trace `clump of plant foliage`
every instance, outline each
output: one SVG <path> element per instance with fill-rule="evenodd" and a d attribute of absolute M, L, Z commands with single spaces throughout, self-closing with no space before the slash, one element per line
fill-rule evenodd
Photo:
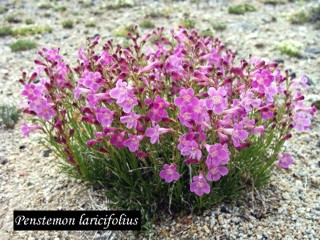
<path fill-rule="evenodd" d="M 154 22 L 150 20 L 146 19 L 142 21 L 139 26 L 142 28 L 154 28 L 155 26 Z"/>
<path fill-rule="evenodd" d="M 64 20 L 62 23 L 62 27 L 66 29 L 72 29 L 74 25 L 73 21 L 69 19 L 68 20 Z"/>
<path fill-rule="evenodd" d="M 247 12 L 253 12 L 257 10 L 255 6 L 247 3 L 243 4 L 235 5 L 229 7 L 228 9 L 228 13 L 232 14 L 241 15 L 245 14 Z"/>
<path fill-rule="evenodd" d="M 114 34 L 116 37 L 129 38 L 132 34 L 136 34 L 137 32 L 137 27 L 132 24 L 125 24 L 127 25 L 123 25 L 114 30 Z"/>
<path fill-rule="evenodd" d="M 11 44 L 10 45 L 11 50 L 14 52 L 24 51 L 36 48 L 37 46 L 38 45 L 34 42 L 30 40 L 26 40 L 20 39 L 22 40 L 17 40 L 17 41 Z"/>
<path fill-rule="evenodd" d="M 1 104 L 3 105 L 0 105 L 0 126 L 2 126 L 6 129 L 14 128 L 15 124 L 18 122 L 20 115 L 21 110 L 14 106 L 5 104 Z"/>
<path fill-rule="evenodd" d="M 276 47 L 281 53 L 292 57 L 297 57 L 301 55 L 300 51 L 301 53 L 302 44 L 298 42 L 291 40 L 287 40 L 280 42 Z"/>
<path fill-rule="evenodd" d="M 12 35 L 17 36 L 26 36 L 39 34 L 50 33 L 52 32 L 52 28 L 48 26 L 40 26 L 34 25 L 36 26 L 27 26 L 13 29 Z"/>
<path fill-rule="evenodd" d="M 29 75 L 24 73 L 19 81 L 22 85 L 23 112 L 33 118 L 33 124 L 23 124 L 22 131 L 27 137 L 31 131 L 42 131 L 45 135 L 45 144 L 56 152 L 63 161 L 63 169 L 71 175 L 104 188 L 111 205 L 121 209 L 142 210 L 143 220 L 147 222 L 161 212 L 198 211 L 209 208 L 216 203 L 239 198 L 243 192 L 253 187 L 260 188 L 268 183 L 274 167 L 288 168 L 294 159 L 282 147 L 285 141 L 291 138 L 291 130 L 304 131 L 309 129 L 315 108 L 305 106 L 301 90 L 306 87 L 306 76 L 293 80 L 287 71 L 283 73 L 275 62 L 266 62 L 256 57 L 236 63 L 234 52 L 224 47 L 220 40 L 211 36 L 201 36 L 195 31 L 188 31 L 182 28 L 165 35 L 163 27 L 141 38 L 133 33 L 130 37 L 131 43 L 125 48 L 109 39 L 104 43 L 102 50 L 97 49 L 99 38 L 89 41 L 87 48 L 78 51 L 78 65 L 70 66 L 56 49 L 43 48 L 35 61 L 37 70 Z M 151 35 L 157 40 L 153 43 L 149 40 Z"/>
<path fill-rule="evenodd" d="M 3 37 L 12 35 L 12 31 L 13 32 L 11 27 L 9 26 L 3 26 L 1 27 L 0 28 L 0 37 Z"/>

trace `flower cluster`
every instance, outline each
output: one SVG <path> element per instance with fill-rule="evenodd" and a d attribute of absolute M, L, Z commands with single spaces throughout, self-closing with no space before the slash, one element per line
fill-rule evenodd
<path fill-rule="evenodd" d="M 288 72 L 282 73 L 275 62 L 268 63 L 258 58 L 251 58 L 250 61 L 242 60 L 238 65 L 234 63 L 235 55 L 231 50 L 225 48 L 218 39 L 211 37 L 200 37 L 196 31 L 189 32 L 182 28 L 177 32 L 172 31 L 174 42 L 164 35 L 162 27 L 152 33 L 156 41 L 152 44 L 148 44 L 149 34 L 140 41 L 135 37 L 131 37 L 134 43 L 132 47 L 123 48 L 119 45 L 115 46 L 112 41 L 106 41 L 101 52 L 95 52 L 94 48 L 99 42 L 98 37 L 90 43 L 87 51 L 79 50 L 79 66 L 72 69 L 64 61 L 56 49 L 44 49 L 39 53 L 43 60 L 36 60 L 36 72 L 27 80 L 25 75 L 20 81 L 24 86 L 22 94 L 26 98 L 22 104 L 24 112 L 37 116 L 40 124 L 46 127 L 23 125 L 23 132 L 27 137 L 31 130 L 42 129 L 60 144 L 69 162 L 76 165 L 77 161 L 69 140 L 74 136 L 75 127 L 74 122 L 82 126 L 78 135 L 84 138 L 88 148 L 105 154 L 125 148 L 141 159 L 151 159 L 154 155 L 152 146 L 161 146 L 171 143 L 172 155 L 151 161 L 164 169 L 158 171 L 159 177 L 169 183 L 176 181 L 188 172 L 178 172 L 184 164 L 192 169 L 190 179 L 190 191 L 199 196 L 209 193 L 216 182 L 228 175 L 228 165 L 237 154 L 258 140 L 263 142 L 266 134 L 272 132 L 275 138 L 282 142 L 291 137 L 290 132 L 293 127 L 298 131 L 305 131 L 309 129 L 315 108 L 305 107 L 301 90 L 306 87 L 306 79 L 303 75 L 300 80 L 290 79 Z M 289 153 L 279 155 L 278 166 L 286 168 L 294 161 Z"/>

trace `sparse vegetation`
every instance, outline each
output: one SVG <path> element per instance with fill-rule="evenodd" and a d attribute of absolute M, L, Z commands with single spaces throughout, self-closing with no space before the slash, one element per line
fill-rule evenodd
<path fill-rule="evenodd" d="M 135 25 L 128 24 L 130 25 L 124 25 L 116 29 L 115 29 L 114 34 L 117 38 L 118 37 L 128 38 L 128 33 L 134 34 L 137 33 L 137 29 L 133 26 Z"/>
<path fill-rule="evenodd" d="M 33 19 L 29 18 L 27 18 L 26 20 L 25 18 L 25 23 L 28 25 L 30 25 L 35 23 Z"/>
<path fill-rule="evenodd" d="M 212 36 L 213 34 L 211 30 L 209 29 L 205 29 L 207 30 L 203 30 L 200 34 L 202 36 Z"/>
<path fill-rule="evenodd" d="M 284 4 L 287 3 L 287 0 L 262 0 L 262 3 L 272 5 Z"/>
<path fill-rule="evenodd" d="M 55 11 L 59 12 L 63 12 L 67 11 L 67 7 L 63 6 L 59 6 L 61 7 L 57 7 L 56 6 Z"/>
<path fill-rule="evenodd" d="M 300 12 L 299 12 L 292 14 L 289 18 L 290 23 L 295 24 L 302 24 L 306 22 L 307 22 L 308 18 L 308 16 L 306 12 L 302 11 Z"/>
<path fill-rule="evenodd" d="M 92 5 L 93 4 L 89 1 L 81 1 L 81 4 L 83 8 L 90 8 Z"/>
<path fill-rule="evenodd" d="M 86 24 L 85 22 L 85 27 L 90 28 L 96 27 L 96 23 L 94 22 L 87 22 Z"/>
<path fill-rule="evenodd" d="M 193 29 L 195 27 L 196 23 L 196 21 L 192 19 L 186 18 L 181 20 L 180 20 L 179 24 L 183 27 L 187 29 Z"/>
<path fill-rule="evenodd" d="M 0 14 L 2 14 L 6 12 L 6 9 L 2 7 L 0 7 Z"/>
<path fill-rule="evenodd" d="M 295 24 L 303 24 L 307 22 L 316 24 L 315 25 L 316 30 L 318 25 L 320 24 L 320 3 L 318 6 L 310 8 L 310 9 L 303 11 L 299 11 L 294 13 L 289 16 L 289 19 L 290 23 Z"/>
<path fill-rule="evenodd" d="M 9 26 L 2 26 L 4 27 L 0 27 L 0 37 L 2 37 L 12 35 L 12 28 Z"/>
<path fill-rule="evenodd" d="M 41 4 L 37 7 L 40 9 L 48 9 L 52 8 L 52 5 L 49 3 L 45 3 Z"/>
<path fill-rule="evenodd" d="M 20 23 L 21 21 L 22 20 L 15 15 L 9 15 L 5 17 L 5 20 L 10 23 Z"/>
<path fill-rule="evenodd" d="M 146 19 L 144 20 L 140 23 L 140 27 L 143 28 L 154 28 L 155 26 L 155 24 L 150 20 Z"/>
<path fill-rule="evenodd" d="M 253 12 L 257 10 L 255 6 L 251 5 L 252 4 L 244 3 L 246 4 L 242 4 L 231 6 L 228 8 L 228 13 L 233 14 L 241 15 L 247 12 Z"/>
<path fill-rule="evenodd" d="M 105 9 L 110 10 L 117 10 L 123 8 L 131 8 L 134 6 L 130 3 L 122 1 L 119 1 L 115 4 L 109 4 L 104 7 Z"/>
<path fill-rule="evenodd" d="M 302 44 L 299 42 L 298 42 L 291 40 L 287 40 L 278 44 L 276 47 L 281 53 L 292 57 L 297 57 L 301 55 L 300 50 L 301 52 Z"/>
<path fill-rule="evenodd" d="M 17 40 L 17 41 L 11 44 L 10 47 L 13 52 L 24 51 L 32 49 L 37 47 L 37 44 L 34 42 L 30 40 Z"/>
<path fill-rule="evenodd" d="M 0 126 L 2 126 L 7 129 L 13 128 L 18 121 L 20 117 L 20 110 L 18 109 L 14 106 L 3 104 L 4 105 L 0 105 Z"/>
<path fill-rule="evenodd" d="M 72 29 L 74 25 L 73 26 L 73 21 L 71 20 L 66 20 L 62 22 L 62 27 L 66 29 Z"/>
<path fill-rule="evenodd" d="M 48 33 L 52 32 L 52 28 L 48 26 L 27 26 L 23 27 L 14 29 L 12 34 L 15 36 L 26 36 L 40 34 Z"/>
<path fill-rule="evenodd" d="M 227 27 L 227 25 L 222 23 L 221 23 L 216 22 L 212 24 L 213 29 L 217 31 L 222 31 L 226 29 Z"/>

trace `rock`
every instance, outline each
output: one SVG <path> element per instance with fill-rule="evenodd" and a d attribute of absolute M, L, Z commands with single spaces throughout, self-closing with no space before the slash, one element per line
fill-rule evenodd
<path fill-rule="evenodd" d="M 52 150 L 50 149 L 46 149 L 48 150 L 44 150 L 43 153 L 43 157 L 49 157 L 50 155 L 51 152 L 52 154 Z"/>
<path fill-rule="evenodd" d="M 284 63 L 284 59 L 280 58 L 278 58 L 273 61 L 279 64 L 282 63 Z"/>
<path fill-rule="evenodd" d="M 207 225 L 204 225 L 203 228 L 206 232 L 206 233 L 210 233 L 210 230 Z"/>
<path fill-rule="evenodd" d="M 22 151 L 27 147 L 24 145 L 20 145 L 19 148 L 20 151 Z"/>
<path fill-rule="evenodd" d="M 306 76 L 307 78 L 307 85 L 312 86 L 310 85 L 314 85 L 314 83 L 310 77 Z"/>
<path fill-rule="evenodd" d="M 220 207 L 220 211 L 223 213 L 230 213 L 231 212 L 227 207 L 223 205 L 223 206 Z"/>
<path fill-rule="evenodd" d="M 306 47 L 305 52 L 317 55 L 318 54 L 320 54 L 320 49 L 316 48 L 307 48 Z"/>

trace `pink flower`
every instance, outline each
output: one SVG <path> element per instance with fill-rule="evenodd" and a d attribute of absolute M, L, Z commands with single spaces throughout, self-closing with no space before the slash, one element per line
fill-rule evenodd
<path fill-rule="evenodd" d="M 104 140 L 101 138 L 96 138 L 94 139 L 88 140 L 86 144 L 88 147 L 92 147 L 98 143 Z"/>
<path fill-rule="evenodd" d="M 142 73 L 148 72 L 154 70 L 156 68 L 158 68 L 161 62 L 160 61 L 156 61 L 154 62 L 153 62 L 142 69 L 141 69 L 139 73 L 141 74 Z"/>
<path fill-rule="evenodd" d="M 46 119 L 44 120 L 49 120 L 53 117 L 56 116 L 56 112 L 55 111 L 51 105 L 48 101 L 41 101 L 41 105 L 39 106 L 39 110 L 37 111 L 37 115 L 40 117 Z"/>
<path fill-rule="evenodd" d="M 20 93 L 23 95 L 27 97 L 29 101 L 30 100 L 34 100 L 38 98 L 41 98 L 41 94 L 43 93 L 43 88 L 41 86 L 33 84 L 25 84 L 24 86 L 24 90 Z"/>
<path fill-rule="evenodd" d="M 299 88 L 306 89 L 308 87 L 307 82 L 308 84 L 308 79 L 306 75 L 302 75 L 300 79 L 295 79 L 292 84 L 292 87 L 295 88 Z"/>
<path fill-rule="evenodd" d="M 117 104 L 121 107 L 122 107 L 123 111 L 126 113 L 127 113 L 131 112 L 134 107 L 134 106 L 138 105 L 138 102 L 134 94 L 130 92 L 125 100 L 120 103 Z"/>
<path fill-rule="evenodd" d="M 260 106 L 261 102 L 261 100 L 260 99 L 256 99 L 254 98 L 254 94 L 250 91 L 246 92 L 242 92 L 240 95 L 241 100 L 241 104 L 245 109 L 248 113 L 249 112 L 253 109 L 251 108 L 254 107 L 256 108 Z"/>
<path fill-rule="evenodd" d="M 184 144 L 186 145 L 181 149 L 181 154 L 184 156 L 188 156 L 193 159 L 198 159 L 196 160 L 200 161 L 202 154 L 202 153 L 197 142 L 193 140 L 192 141 L 188 141 Z"/>
<path fill-rule="evenodd" d="M 220 176 L 224 176 L 228 174 L 228 170 L 227 167 L 223 166 L 211 166 L 209 169 L 208 174 L 207 172 L 206 178 L 210 181 L 217 181 L 222 177 Z"/>
<path fill-rule="evenodd" d="M 168 72 L 171 73 L 173 78 L 176 79 L 180 79 L 186 74 L 184 69 L 182 66 L 183 62 L 181 57 L 179 57 L 176 55 L 170 55 L 172 56 L 168 57 L 165 63 L 165 67 Z"/>
<path fill-rule="evenodd" d="M 94 72 L 85 71 L 82 75 L 80 79 L 79 78 L 79 83 L 83 86 L 90 89 L 94 92 L 97 92 L 101 86 L 102 85 L 102 81 L 101 74 L 98 72 Z"/>
<path fill-rule="evenodd" d="M 218 144 L 210 145 L 206 144 L 206 148 L 208 152 L 208 157 L 207 155 L 206 163 L 208 167 L 211 166 L 213 167 L 218 166 L 222 164 L 227 164 L 230 158 L 230 152 L 229 152 L 227 144 L 223 144 L 217 143 Z"/>
<path fill-rule="evenodd" d="M 104 127 L 109 127 L 113 121 L 113 116 L 115 112 L 116 111 L 112 111 L 105 107 L 100 107 L 102 108 L 96 108 L 95 111 L 97 121 Z"/>
<path fill-rule="evenodd" d="M 199 176 L 195 176 L 193 177 L 193 181 L 190 185 L 190 191 L 195 193 L 196 195 L 201 196 L 205 193 L 208 194 L 210 193 L 210 186 L 207 182 L 205 178 L 204 179 L 203 174 L 204 173 L 200 172 Z"/>
<path fill-rule="evenodd" d="M 180 30 L 179 28 L 179 32 L 174 35 L 174 37 L 177 41 L 181 43 L 181 42 L 185 42 L 189 40 L 187 36 L 186 35 L 187 31 L 186 33 L 186 30 L 181 28 Z"/>
<path fill-rule="evenodd" d="M 150 141 L 153 145 L 156 142 L 160 143 L 159 142 L 159 138 L 160 134 L 169 133 L 167 132 L 172 132 L 172 129 L 164 128 L 162 128 L 158 125 L 157 125 L 152 128 L 147 128 L 145 134 L 146 136 L 150 137 Z"/>
<path fill-rule="evenodd" d="M 104 67 L 112 63 L 113 61 L 112 57 L 111 56 L 108 52 L 104 51 L 102 51 L 100 58 L 99 57 L 98 62 L 104 66 Z"/>
<path fill-rule="evenodd" d="M 60 60 L 61 58 L 62 57 L 58 54 L 59 52 L 59 50 L 57 49 L 53 49 L 43 48 L 42 50 L 45 52 L 45 56 L 46 60 L 50 61 L 51 62 L 55 62 Z"/>
<path fill-rule="evenodd" d="M 277 93 L 277 87 L 275 86 L 270 85 L 270 86 L 265 88 L 265 95 L 266 99 L 270 102 L 273 102 L 274 101 L 274 97 Z"/>
<path fill-rule="evenodd" d="M 23 123 L 21 129 L 21 131 L 25 137 L 29 137 L 29 136 L 30 131 L 39 130 L 37 129 L 42 129 L 41 127 L 36 125 L 32 126 L 30 126 L 25 123 Z"/>
<path fill-rule="evenodd" d="M 180 92 L 180 96 L 174 100 L 174 104 L 179 107 L 186 106 L 190 105 L 189 104 L 193 105 L 197 104 L 199 100 L 198 99 L 194 97 L 194 90 L 191 88 L 187 89 L 182 89 Z"/>
<path fill-rule="evenodd" d="M 165 110 L 169 105 L 169 103 L 164 99 L 158 96 L 156 96 L 154 102 L 147 105 L 151 105 L 151 107 L 148 116 L 152 121 L 157 122 L 161 121 L 163 118 L 167 118 L 168 116 L 168 114 L 166 110 Z M 145 100 L 148 102 L 150 101 Z"/>
<path fill-rule="evenodd" d="M 54 67 L 55 73 L 56 79 L 57 77 L 57 82 L 58 86 L 62 88 L 66 86 L 67 84 L 66 75 L 67 77 L 68 70 L 67 66 L 65 62 L 61 61 Z"/>
<path fill-rule="evenodd" d="M 294 161 L 291 155 L 287 153 L 283 154 L 279 154 L 278 157 L 278 166 L 284 168 L 288 168 Z"/>
<path fill-rule="evenodd" d="M 160 178 L 164 179 L 166 182 L 170 183 L 179 179 L 180 175 L 179 174 L 176 170 L 176 166 L 173 164 L 170 165 L 166 164 L 165 164 L 163 168 L 164 169 L 160 171 Z"/>
<path fill-rule="evenodd" d="M 246 140 L 248 136 L 249 135 L 247 131 L 243 130 L 244 125 L 243 124 L 239 124 L 235 123 L 233 129 L 229 129 L 225 128 L 221 130 L 230 135 L 231 135 L 233 142 L 233 143 L 235 147 L 239 147 L 240 146 L 240 142 Z"/>
<path fill-rule="evenodd" d="M 212 111 L 216 114 L 221 114 L 227 106 L 227 101 L 225 97 L 226 96 L 226 92 L 224 88 L 220 87 L 216 90 L 215 88 L 211 87 L 210 86 L 208 93 L 210 97 L 206 101 L 206 105 L 208 110 L 214 110 Z"/>
<path fill-rule="evenodd" d="M 99 101 L 106 100 L 104 101 L 110 104 L 113 101 L 110 98 L 109 94 L 107 93 L 99 93 L 97 94 L 91 93 L 89 94 L 87 100 L 88 98 L 89 105 L 92 109 L 93 108 L 97 105 Z"/>
<path fill-rule="evenodd" d="M 192 127 L 191 120 L 193 120 L 192 117 L 194 116 L 193 111 L 194 110 L 193 106 L 189 105 L 190 106 L 183 106 L 180 111 L 180 113 L 178 117 L 180 122 L 184 125 L 188 127 Z"/>
<path fill-rule="evenodd" d="M 118 104 L 121 103 L 122 103 L 127 99 L 128 95 L 131 90 L 127 87 L 127 83 L 120 79 L 119 79 L 116 84 L 116 87 L 110 90 L 109 94 L 111 98 L 116 99 Z"/>
<path fill-rule="evenodd" d="M 123 145 L 129 148 L 130 151 L 133 152 L 137 151 L 139 148 L 140 142 L 143 138 L 143 135 L 135 135 L 129 134 L 129 138 L 123 142 Z"/>
<path fill-rule="evenodd" d="M 293 119 L 293 123 L 292 123 L 295 128 L 298 132 L 306 131 L 309 130 L 310 124 L 311 126 L 311 121 L 307 114 L 305 112 L 301 111 L 295 113 Z"/>
<path fill-rule="evenodd" d="M 202 99 L 193 105 L 193 111 L 191 115 L 192 120 L 199 124 L 203 123 L 203 121 L 208 122 L 210 121 L 208 113 L 206 109 L 205 101 L 206 100 Z"/>
<path fill-rule="evenodd" d="M 110 143 L 119 148 L 123 147 L 124 146 L 123 143 L 125 139 L 125 133 L 124 131 L 119 134 L 115 133 L 114 133 L 111 138 L 110 141 Z"/>
<path fill-rule="evenodd" d="M 137 127 L 138 119 L 139 119 L 141 115 L 137 114 L 133 113 L 135 112 L 130 112 L 128 115 L 120 117 L 121 124 L 122 123 L 126 123 L 128 129 L 135 128 Z"/>
<path fill-rule="evenodd" d="M 76 87 L 73 92 L 74 93 L 74 97 L 77 101 L 79 99 L 80 95 L 84 94 L 88 94 L 92 92 L 92 90 L 85 88 L 80 87 Z"/>
<path fill-rule="evenodd" d="M 269 69 L 264 69 L 259 72 L 255 73 L 253 80 L 251 85 L 252 85 L 253 88 L 257 88 L 260 93 L 264 93 L 266 88 L 269 87 L 274 79 L 274 77 Z"/>

